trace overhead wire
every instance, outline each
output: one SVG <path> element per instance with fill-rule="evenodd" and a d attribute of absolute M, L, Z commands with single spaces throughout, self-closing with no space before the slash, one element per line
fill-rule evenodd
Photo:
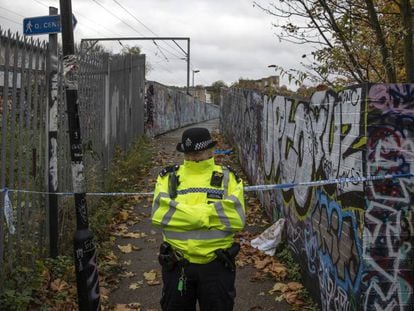
<path fill-rule="evenodd" d="M 171 46 L 168 42 L 162 41 L 164 43 L 174 50 L 174 52 L 170 50 L 159 45 L 153 39 L 153 43 L 157 49 L 164 59 L 161 62 L 167 61 L 168 63 L 169 59 L 163 51 L 164 51 L 174 56 L 178 60 L 186 60 L 186 59 L 175 53 L 178 50 L 173 46 Z M 101 3 L 96 0 L 91 0 L 94 2 L 112 16 L 123 23 L 130 29 L 144 37 L 146 36 L 134 27 L 122 19 L 112 12 Z M 112 31 L 107 28 L 101 24 L 92 20 L 79 12 L 74 10 L 75 14 L 82 17 L 84 20 L 79 24 L 84 24 L 85 20 L 92 24 L 97 25 L 107 32 L 117 36 L 119 36 L 119 34 Z M 136 21 L 155 36 L 159 36 L 135 16 L 117 0 L 114 0 L 114 2 Z M 44 7 L 49 8 L 49 6 L 42 2 L 38 0 L 34 0 L 35 2 Z M 170 73 L 173 73 L 164 66 L 160 65 L 158 61 L 157 66 Z M 20 23 L 3 16 L 0 16 L 0 18 L 3 18 L 17 24 L 22 25 L 22 23 Z M 187 54 L 174 40 L 174 42 L 180 49 L 180 54 L 182 51 L 187 58 Z M 155 56 L 161 57 L 156 51 L 150 50 Z M 108 36 L 97 30 L 95 28 L 94 31 L 106 37 Z M 119 42 L 121 46 L 126 47 L 120 42 Z M 15 12 L 12 13 L 16 14 L 21 15 Z"/>
<path fill-rule="evenodd" d="M 112 16 L 119 20 L 120 21 L 131 29 L 135 32 L 139 33 L 140 35 L 144 36 L 141 32 L 136 29 L 122 19 L 120 18 L 108 9 L 102 4 L 100 2 L 96 0 L 91 0 L 94 2 L 102 8 L 108 13 Z"/>
<path fill-rule="evenodd" d="M 170 61 L 162 51 L 163 50 L 174 56 L 177 59 L 186 61 L 188 58 L 187 52 L 185 52 L 183 48 L 174 40 L 173 41 L 175 45 L 179 48 L 179 50 L 168 42 L 164 40 L 160 40 L 175 51 L 173 52 L 169 49 L 163 47 L 159 45 L 153 40 L 154 45 L 155 45 L 162 54 L 167 61 Z M 155 36 L 160 36 L 156 33 L 149 27 L 143 22 L 140 20 L 125 7 L 118 1 L 120 0 L 113 0 L 118 6 L 136 21 L 146 29 L 152 34 Z M 180 54 L 183 53 L 185 57 L 183 58 L 179 55 L 174 52 L 178 51 Z M 194 65 L 190 62 L 191 67 L 194 68 Z"/>
<path fill-rule="evenodd" d="M 151 33 L 156 36 L 160 36 L 156 33 L 144 23 L 140 20 L 134 15 L 117 0 L 113 0 L 115 3 L 129 15 L 146 29 Z M 163 49 L 168 52 L 172 55 L 178 57 L 179 57 L 178 55 L 171 52 L 171 51 L 164 48 Z M 175 49 L 175 47 L 170 45 L 169 43 L 162 40 L 166 44 L 172 48 Z M 185 51 L 184 54 L 186 54 Z M 154 43 L 155 45 L 155 40 Z"/>
<path fill-rule="evenodd" d="M 89 22 L 91 25 L 93 24 L 97 25 L 102 28 L 106 31 L 113 34 L 117 35 L 119 34 L 116 34 L 101 24 L 98 23 L 94 21 L 82 14 L 75 10 L 73 10 L 76 16 L 79 16 L 83 18 L 83 20 L 82 21 L 78 21 L 79 24 L 83 25 L 85 21 Z M 49 6 L 38 0 L 34 0 L 35 2 L 44 7 L 49 8 Z M 108 35 L 106 35 L 100 31 L 95 29 L 96 28 L 92 28 L 95 32 L 104 36 L 104 37 L 108 37 Z"/>
<path fill-rule="evenodd" d="M 142 36 L 145 37 L 145 35 L 135 28 L 128 23 L 126 22 L 115 14 L 108 9 L 101 3 L 96 0 L 91 0 L 94 2 L 102 8 L 111 15 L 120 21 L 124 24 L 126 25 L 135 32 L 136 32 Z M 152 52 L 157 56 L 159 55 L 153 51 Z M 163 54 L 162 52 L 161 50 L 161 54 Z"/>
<path fill-rule="evenodd" d="M 23 25 L 21 22 L 18 22 L 16 21 L 1 15 L 0 14 L 0 18 L 4 19 L 16 24 Z"/>
<path fill-rule="evenodd" d="M 25 18 L 25 16 L 21 15 L 21 14 L 11 10 L 4 7 L 0 6 L 0 8 L 11 13 L 19 16 Z"/>

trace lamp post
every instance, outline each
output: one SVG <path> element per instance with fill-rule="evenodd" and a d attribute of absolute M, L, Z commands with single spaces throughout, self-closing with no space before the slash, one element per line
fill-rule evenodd
<path fill-rule="evenodd" d="M 268 68 L 275 68 L 276 71 L 277 66 L 274 64 L 270 64 L 272 65 L 268 65 Z"/>
<path fill-rule="evenodd" d="M 192 86 L 194 89 L 194 77 L 195 73 L 197 73 L 201 71 L 199 70 L 192 70 Z"/>

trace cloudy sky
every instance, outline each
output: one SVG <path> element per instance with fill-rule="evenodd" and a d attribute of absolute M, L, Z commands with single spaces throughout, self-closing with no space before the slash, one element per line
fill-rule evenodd
<path fill-rule="evenodd" d="M 240 78 L 257 79 L 275 74 L 275 70 L 267 66 L 272 64 L 300 69 L 300 61 L 305 47 L 277 41 L 271 22 L 275 20 L 253 5 L 253 0 L 240 0 L 236 1 L 222 0 L 72 0 L 72 10 L 78 21 L 74 35 L 77 41 L 83 38 L 110 37 L 160 36 L 165 37 L 191 37 L 191 70 L 200 70 L 194 76 L 195 84 L 210 85 L 219 79 L 230 85 Z M 103 42 L 104 46 L 114 52 L 118 51 L 122 45 L 140 46 L 152 68 L 147 78 L 169 85 L 186 85 L 186 64 L 183 52 L 172 42 L 157 41 L 158 48 L 152 41 Z M 22 22 L 24 17 L 31 17 L 48 15 L 48 6 L 59 7 L 59 0 L 0 0 L 0 24 L 2 28 L 22 32 L 23 27 Z M 186 51 L 186 42 L 176 41 Z M 47 36 L 39 36 L 39 39 L 47 40 Z M 281 84 L 289 84 L 283 78 Z M 262 5 L 269 2 L 261 0 Z M 190 74 L 190 85 L 193 78 Z"/>

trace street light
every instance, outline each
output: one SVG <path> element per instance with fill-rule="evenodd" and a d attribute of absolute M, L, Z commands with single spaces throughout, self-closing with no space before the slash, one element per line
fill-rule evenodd
<path fill-rule="evenodd" d="M 275 68 L 276 71 L 277 65 L 272 64 L 267 66 L 269 67 L 267 68 Z"/>
<path fill-rule="evenodd" d="M 195 73 L 197 73 L 201 71 L 199 70 L 192 70 L 192 86 L 194 89 L 194 77 Z"/>

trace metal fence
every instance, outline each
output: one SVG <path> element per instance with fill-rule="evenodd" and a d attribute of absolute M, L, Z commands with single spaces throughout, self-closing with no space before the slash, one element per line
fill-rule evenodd
<path fill-rule="evenodd" d="M 45 43 L 26 38 L 0 30 L 0 87 L 1 145 L 0 188 L 35 190 L 40 190 L 44 191 L 47 179 L 45 158 L 46 150 L 46 109 L 47 89 L 45 72 L 47 47 Z M 0 266 L 4 265 L 10 268 L 15 265 L 40 256 L 44 254 L 45 228 L 47 217 L 44 201 L 45 196 L 40 194 L 17 192 L 8 193 L 2 190 L 0 202 Z"/>
<path fill-rule="evenodd" d="M 65 248 L 66 253 L 72 249 L 72 238 L 75 226 L 75 205 L 73 201 L 68 128 L 65 98 L 62 80 L 62 58 L 56 50 L 56 42 L 41 42 L 0 29 L 0 227 L 0 293 L 2 288 L 2 281 L 16 266 L 33 264 L 35 259 L 44 257 L 52 252 L 52 245 L 60 245 L 57 253 L 62 254 Z M 144 134 L 144 126 L 148 135 L 157 135 L 176 128 L 218 117 L 218 107 L 204 104 L 183 93 L 152 82 L 145 88 L 145 55 L 110 55 L 97 48 L 77 53 L 77 59 L 80 70 L 78 75 L 80 123 L 84 155 L 85 173 L 88 192 L 103 191 L 105 174 L 109 169 L 117 146 L 127 152 L 130 145 Z M 94 207 L 93 200 L 89 199 L 88 204 L 92 214 Z M 46 194 L 48 190 L 69 195 Z"/>
<path fill-rule="evenodd" d="M 50 51 L 48 44 L 0 30 L 0 195 L 0 280 L 18 265 L 27 265 L 49 253 L 49 196 L 44 193 L 49 187 L 49 167 L 57 172 L 52 182 L 57 184 L 55 190 L 61 192 L 72 192 L 68 129 L 62 77 L 61 57 L 58 57 L 58 72 L 49 90 L 47 65 Z M 79 54 L 78 61 L 80 68 L 78 79 L 79 87 L 79 108 L 86 174 L 90 191 L 102 191 L 103 177 L 109 167 L 116 145 L 126 150 L 132 142 L 144 134 L 143 118 L 145 78 L 145 55 L 111 56 L 102 52 L 90 51 L 84 54 Z M 74 205 L 72 196 L 59 196 L 57 202 L 59 213 L 59 242 L 70 240 L 74 229 Z M 54 149 L 49 147 L 49 124 L 56 122 L 56 139 L 50 142 L 55 145 L 55 152 L 49 161 L 49 152 Z M 57 101 L 56 110 L 51 109 L 51 114 L 55 114 L 56 120 L 49 120 L 49 91 L 54 91 Z"/>

